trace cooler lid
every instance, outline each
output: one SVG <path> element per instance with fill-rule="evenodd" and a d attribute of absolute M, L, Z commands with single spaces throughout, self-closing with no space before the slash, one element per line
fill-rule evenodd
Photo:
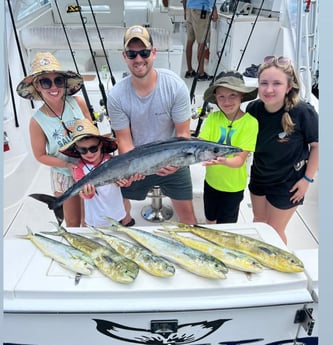
<path fill-rule="evenodd" d="M 304 273 L 283 273 L 268 268 L 258 274 L 246 273 L 230 269 L 225 280 L 211 280 L 197 276 L 177 266 L 175 275 L 170 278 L 161 278 L 152 276 L 141 270 L 133 283 L 125 285 L 114 282 L 96 271 L 89 277 L 82 276 L 78 285 L 74 284 L 75 274 L 64 269 L 57 263 L 43 255 L 30 241 L 23 239 L 4 239 L 4 312 L 105 312 L 202 310 L 222 308 L 235 308 L 304 303 L 313 302 L 308 287 L 308 276 Z M 287 249 L 275 231 L 267 225 L 262 223 L 253 223 L 249 224 L 238 224 L 210 225 L 211 228 L 221 229 L 255 237 L 264 241 L 282 248 Z M 149 231 L 156 229 L 159 225 L 140 228 Z M 68 230 L 83 232 L 82 228 Z"/>

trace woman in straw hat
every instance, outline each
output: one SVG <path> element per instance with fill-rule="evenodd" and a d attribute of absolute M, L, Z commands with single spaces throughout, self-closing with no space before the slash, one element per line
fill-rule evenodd
<path fill-rule="evenodd" d="M 70 170 L 73 166 L 73 161 L 59 152 L 59 148 L 71 140 L 71 134 L 75 119 L 90 118 L 89 110 L 83 98 L 77 96 L 73 97 L 82 87 L 83 79 L 79 74 L 71 71 L 63 71 L 57 59 L 50 52 L 40 52 L 36 54 L 32 64 L 31 74 L 23 79 L 17 87 L 17 93 L 22 97 L 29 100 L 42 101 L 42 105 L 40 107 L 31 118 L 29 127 L 32 150 L 35 157 L 40 163 L 47 165 L 51 167 L 51 185 L 55 196 L 59 196 L 74 183 Z M 75 196 L 65 201 L 64 206 L 64 216 L 67 226 L 75 227 L 80 226 L 81 220 L 80 200 L 79 196 Z"/>
<path fill-rule="evenodd" d="M 72 141 L 63 146 L 60 150 L 60 152 L 70 157 L 74 157 L 80 159 L 73 171 L 73 177 L 75 181 L 79 180 L 91 171 L 111 158 L 110 153 L 114 152 L 117 148 L 116 141 L 111 136 L 111 134 L 100 135 L 97 127 L 92 124 L 90 120 L 84 119 L 75 121 Z M 90 184 L 85 185 L 83 190 L 79 194 L 84 201 L 85 224 L 92 226 L 108 226 L 109 224 L 105 217 L 110 217 L 118 221 L 121 221 L 124 226 L 132 226 L 135 222 L 126 213 L 121 192 L 120 187 L 128 186 L 130 182 L 126 179 L 121 179 L 115 184 L 109 184 L 97 187 Z"/>
<path fill-rule="evenodd" d="M 289 58 L 283 57 L 267 56 L 259 67 L 258 76 L 258 91 L 259 99 L 249 104 L 248 111 L 256 117 L 260 126 L 255 153 L 254 154 L 249 187 L 254 217 L 254 221 L 267 223 L 275 229 L 283 241 L 287 244 L 287 238 L 285 231 L 287 225 L 299 205 L 303 205 L 304 197 L 310 184 L 314 182 L 313 178 L 318 168 L 318 115 L 313 106 L 299 99 L 300 82 Z"/>
<path fill-rule="evenodd" d="M 220 157 L 209 162 L 205 162 L 206 170 L 204 185 L 204 205 L 205 215 L 207 223 L 235 223 L 238 219 L 239 209 L 247 183 L 247 176 L 246 161 L 249 153 L 254 151 L 256 143 L 256 139 L 258 131 L 258 125 L 257 120 L 248 113 L 245 113 L 240 109 L 241 103 L 256 98 L 257 92 L 257 87 L 249 87 L 245 85 L 241 74 L 236 71 L 227 71 L 220 74 L 214 84 L 207 89 L 204 94 L 204 100 L 208 102 L 216 104 L 219 110 L 209 114 L 199 135 L 200 138 L 223 144 L 231 145 L 239 147 L 244 151 L 234 156 L 226 157 Z"/>

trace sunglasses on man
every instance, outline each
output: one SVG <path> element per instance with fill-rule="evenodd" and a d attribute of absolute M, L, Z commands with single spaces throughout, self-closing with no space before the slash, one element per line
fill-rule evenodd
<path fill-rule="evenodd" d="M 137 51 L 133 50 L 126 50 L 125 53 L 128 59 L 134 59 L 139 55 L 144 59 L 149 58 L 150 54 L 151 54 L 151 50 L 149 49 L 145 49 Z"/>

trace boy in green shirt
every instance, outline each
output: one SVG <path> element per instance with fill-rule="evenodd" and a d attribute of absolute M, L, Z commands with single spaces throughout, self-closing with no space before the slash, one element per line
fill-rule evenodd
<path fill-rule="evenodd" d="M 206 170 L 204 185 L 204 204 L 206 223 L 237 223 L 240 204 L 243 199 L 244 193 L 247 183 L 247 177 L 246 161 L 250 152 L 254 152 L 258 130 L 258 121 L 248 113 L 244 113 L 240 107 L 242 102 L 249 101 L 256 98 L 257 94 L 257 87 L 249 87 L 245 85 L 242 75 L 236 71 L 229 71 L 221 73 L 215 83 L 206 90 L 204 94 L 204 101 L 216 104 L 220 110 L 210 113 L 208 117 L 205 121 L 202 129 L 199 134 L 199 138 L 205 139 L 214 142 L 239 147 L 244 151 L 234 156 L 228 157 L 220 157 L 209 162 L 205 162 Z"/>

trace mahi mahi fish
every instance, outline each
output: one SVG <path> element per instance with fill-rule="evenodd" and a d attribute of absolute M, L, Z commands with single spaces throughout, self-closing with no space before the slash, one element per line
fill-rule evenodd
<path fill-rule="evenodd" d="M 58 230 L 54 232 L 42 232 L 50 235 L 63 236 L 73 247 L 78 249 L 89 255 L 97 268 L 106 276 L 114 281 L 121 283 L 130 283 L 134 281 L 138 274 L 139 268 L 137 264 L 121 255 L 111 248 L 103 245 L 95 241 L 78 234 L 67 231 L 65 228 L 53 222 L 50 222 L 56 226 Z"/>
<path fill-rule="evenodd" d="M 118 237 L 108 234 L 106 234 L 100 230 L 94 227 L 89 226 L 90 229 L 95 232 L 86 234 L 90 236 L 95 236 L 102 239 L 107 243 L 120 254 L 137 263 L 139 267 L 148 273 L 155 276 L 162 277 L 168 277 L 173 276 L 175 272 L 175 268 L 173 264 L 159 255 L 156 255 L 149 250 L 141 246 Z"/>
<path fill-rule="evenodd" d="M 243 151 L 239 148 L 195 138 L 187 138 L 178 137 L 163 141 L 157 141 L 147 144 L 139 146 L 128 152 L 114 157 L 94 169 L 69 188 L 59 197 L 55 197 L 44 194 L 32 194 L 29 196 L 47 204 L 49 209 L 53 210 L 59 224 L 61 224 L 64 218 L 63 210 L 62 206 L 65 200 L 79 193 L 86 184 L 91 184 L 96 187 L 107 184 L 113 183 L 120 179 L 129 178 L 137 173 L 145 176 L 155 174 L 163 167 L 170 165 L 179 167 L 183 167 L 213 159 L 219 157 L 237 153 Z"/>
<path fill-rule="evenodd" d="M 157 255 L 159 255 L 177 264 L 186 270 L 197 275 L 207 278 L 216 279 L 224 279 L 226 278 L 225 274 L 228 270 L 224 263 L 212 256 L 190 247 L 183 244 L 178 241 L 170 239 L 142 230 L 131 227 L 122 226 L 120 223 L 108 217 L 107 218 L 111 225 L 111 229 L 125 233 L 133 239 Z"/>
<path fill-rule="evenodd" d="M 70 270 L 74 272 L 86 275 L 90 275 L 95 267 L 94 263 L 88 255 L 81 251 L 73 247 L 47 237 L 37 233 L 34 234 L 31 229 L 27 226 L 28 234 L 24 235 L 17 235 L 22 238 L 28 239 L 46 256 L 53 259 L 66 269 Z"/>
<path fill-rule="evenodd" d="M 175 239 L 190 247 L 200 250 L 215 257 L 223 262 L 229 268 L 241 271 L 253 273 L 259 273 L 263 271 L 263 267 L 256 259 L 249 255 L 244 253 L 237 250 L 229 249 L 203 240 L 181 235 L 177 233 L 171 228 L 163 226 L 164 229 L 170 237 Z"/>
<path fill-rule="evenodd" d="M 264 266 L 283 272 L 304 272 L 304 266 L 301 260 L 297 258 L 294 254 L 262 241 L 255 239 L 251 237 L 235 233 L 219 230 L 211 229 L 200 226 L 190 226 L 186 224 L 178 223 L 177 222 L 179 229 L 174 231 L 189 231 L 207 240 L 224 247 L 240 251 L 253 257 L 257 260 Z"/>

